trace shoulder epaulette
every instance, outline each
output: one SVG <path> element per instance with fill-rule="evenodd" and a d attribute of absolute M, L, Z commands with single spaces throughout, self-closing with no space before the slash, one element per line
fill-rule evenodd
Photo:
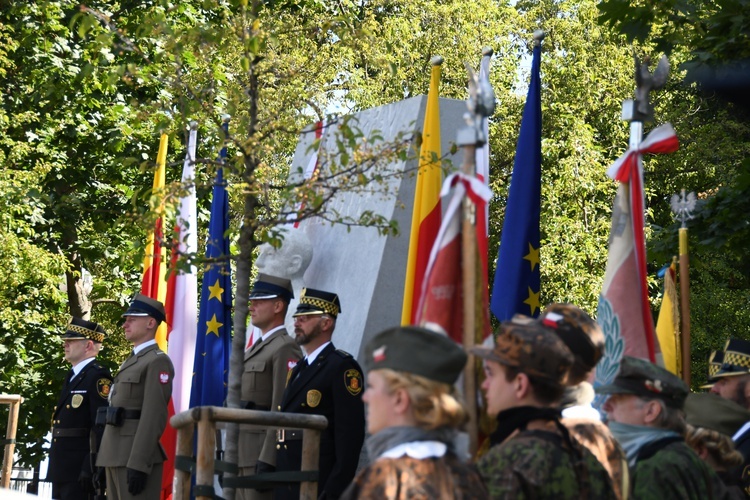
<path fill-rule="evenodd" d="M 336 352 L 338 353 L 342 356 L 346 358 L 352 358 L 353 356 L 349 353 L 340 349 L 336 349 L 335 353 Z"/>

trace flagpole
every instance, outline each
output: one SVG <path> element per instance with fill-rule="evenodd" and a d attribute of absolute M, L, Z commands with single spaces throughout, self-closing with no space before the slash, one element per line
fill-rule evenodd
<path fill-rule="evenodd" d="M 693 192 L 686 194 L 684 188 L 679 196 L 674 194 L 671 201 L 671 207 L 675 217 L 682 223 L 679 232 L 679 261 L 681 329 L 682 377 L 685 383 L 690 386 L 691 377 L 690 362 L 691 345 L 690 326 L 690 304 L 688 236 L 686 221 L 693 218 L 692 212 L 695 208 L 696 198 Z"/>
<path fill-rule="evenodd" d="M 468 111 L 464 116 L 467 124 L 457 132 L 457 143 L 463 150 L 462 172 L 469 177 L 475 177 L 475 161 L 477 148 L 481 148 L 487 141 L 483 125 L 484 119 L 493 113 L 495 105 L 495 96 L 487 75 L 479 77 L 467 63 L 466 67 L 469 75 L 469 98 L 467 102 Z M 474 346 L 476 333 L 476 311 L 477 301 L 476 296 L 477 280 L 476 271 L 477 263 L 476 259 L 477 247 L 475 230 L 476 218 L 476 206 L 468 195 L 463 200 L 462 234 L 463 344 L 467 352 Z M 474 457 L 478 448 L 478 420 L 476 376 L 476 358 L 469 354 L 469 360 L 464 369 L 464 394 L 469 420 L 468 428 L 469 438 L 469 453 Z M 482 50 L 483 57 L 491 57 L 493 49 L 487 47 Z"/>

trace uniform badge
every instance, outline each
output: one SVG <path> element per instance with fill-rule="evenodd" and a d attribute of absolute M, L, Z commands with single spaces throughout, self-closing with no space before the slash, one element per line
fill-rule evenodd
<path fill-rule="evenodd" d="M 357 396 L 362 390 L 363 384 L 362 375 L 358 370 L 354 369 L 350 369 L 345 372 L 345 382 L 346 388 L 350 394 Z"/>
<path fill-rule="evenodd" d="M 99 396 L 104 399 L 108 399 L 111 387 L 111 380 L 104 378 L 102 378 L 97 381 L 97 391 Z"/>
<path fill-rule="evenodd" d="M 169 381 L 169 374 L 166 372 L 160 372 L 159 375 L 159 380 L 161 384 L 167 384 Z"/>
<path fill-rule="evenodd" d="M 289 359 L 287 362 L 287 367 L 290 371 L 294 368 L 295 368 L 298 362 L 298 361 L 293 359 Z"/>
<path fill-rule="evenodd" d="M 317 390 L 310 390 L 307 394 L 306 400 L 308 406 L 313 408 L 319 405 L 322 398 L 322 393 Z"/>
<path fill-rule="evenodd" d="M 83 402 L 84 397 L 80 394 L 74 394 L 71 401 L 71 407 L 76 408 L 80 407 Z"/>

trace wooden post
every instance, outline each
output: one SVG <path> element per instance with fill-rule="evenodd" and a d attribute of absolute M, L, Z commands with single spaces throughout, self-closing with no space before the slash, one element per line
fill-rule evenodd
<path fill-rule="evenodd" d="M 195 431 L 194 424 L 191 423 L 177 430 L 176 456 L 193 456 L 193 442 Z M 190 471 L 184 471 L 175 469 L 175 475 L 173 485 L 173 496 L 174 500 L 190 500 L 190 481 L 191 475 Z"/>
<path fill-rule="evenodd" d="M 320 454 L 319 450 L 320 434 L 320 430 L 310 429 L 303 429 L 303 435 L 301 465 L 301 471 L 315 470 L 319 470 L 319 458 Z M 314 500 L 318 498 L 318 482 L 306 481 L 301 483 L 300 488 L 300 500 Z"/>
<path fill-rule="evenodd" d="M 197 423 L 198 429 L 198 437 L 196 461 L 196 486 L 213 487 L 213 483 L 216 439 L 215 426 L 212 416 L 211 407 L 201 407 L 200 412 L 200 418 Z M 196 495 L 196 500 L 212 500 L 212 496 L 202 495 Z"/>
<path fill-rule="evenodd" d="M 679 274 L 680 286 L 681 337 L 682 377 L 685 383 L 690 387 L 691 379 L 691 346 L 690 323 L 690 305 L 689 272 L 688 235 L 687 228 L 683 227 L 679 229 L 679 254 L 680 270 Z"/>
<path fill-rule="evenodd" d="M 9 488 L 13 464 L 14 451 L 20 405 L 23 399 L 20 395 L 6 395 L 0 395 L 0 404 L 10 404 L 8 421 L 6 429 L 6 443 L 4 449 L 4 453 L 2 467 L 2 471 L 0 479 L 0 487 L 5 488 Z"/>

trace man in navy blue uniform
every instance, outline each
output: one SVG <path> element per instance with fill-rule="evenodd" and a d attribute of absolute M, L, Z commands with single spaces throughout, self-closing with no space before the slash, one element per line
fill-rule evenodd
<path fill-rule="evenodd" d="M 53 483 L 52 499 L 77 500 L 92 498 L 94 493 L 95 459 L 96 448 L 101 440 L 103 428 L 94 426 L 98 408 L 107 406 L 112 379 L 109 370 L 101 366 L 96 360 L 106 333 L 103 327 L 94 322 L 72 317 L 62 337 L 64 345 L 64 358 L 73 366 L 63 382 L 63 388 L 52 418 L 52 435 L 47 480 Z"/>
<path fill-rule="evenodd" d="M 299 362 L 291 372 L 278 410 L 291 413 L 324 415 L 328 420 L 328 426 L 321 434 L 318 489 L 319 499 L 337 499 L 355 476 L 365 433 L 364 405 L 362 401 L 363 381 L 361 367 L 350 354 L 335 348 L 331 341 L 337 317 L 341 312 L 341 306 L 338 296 L 334 293 L 307 288 L 302 291 L 294 317 L 295 340 L 305 351 L 305 358 Z M 299 471 L 301 467 L 302 432 L 298 429 L 278 429 L 277 434 L 277 471 Z M 299 483 L 275 488 L 274 499 L 299 499 Z"/>

